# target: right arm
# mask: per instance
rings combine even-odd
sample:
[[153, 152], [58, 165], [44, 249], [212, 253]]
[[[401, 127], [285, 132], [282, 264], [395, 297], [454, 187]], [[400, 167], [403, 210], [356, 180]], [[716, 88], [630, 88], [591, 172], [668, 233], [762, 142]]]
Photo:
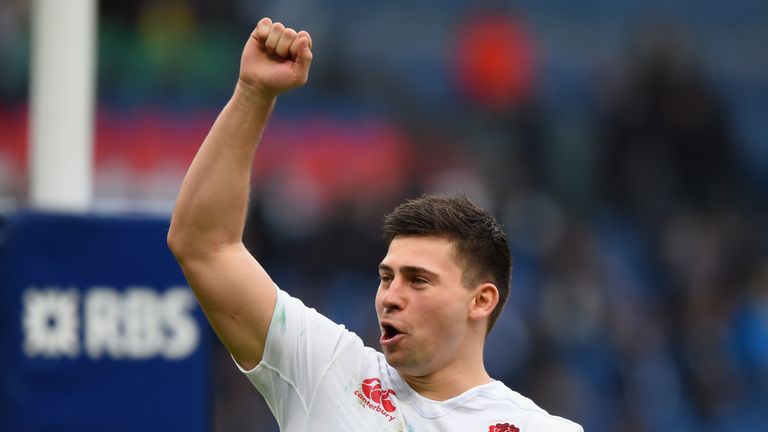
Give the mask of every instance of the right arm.
[[244, 47], [237, 86], [232, 97], [218, 117], [195, 157], [182, 183], [173, 214], [168, 237], [168, 243], [214, 330], [227, 348], [242, 367], [249, 369], [260, 363], [276, 299], [276, 289], [270, 277], [244, 247], [242, 238], [247, 208], [253, 157], [277, 96], [282, 92], [301, 86], [306, 82], [312, 57], [310, 35], [306, 32], [296, 32], [264, 17], [258, 24]]

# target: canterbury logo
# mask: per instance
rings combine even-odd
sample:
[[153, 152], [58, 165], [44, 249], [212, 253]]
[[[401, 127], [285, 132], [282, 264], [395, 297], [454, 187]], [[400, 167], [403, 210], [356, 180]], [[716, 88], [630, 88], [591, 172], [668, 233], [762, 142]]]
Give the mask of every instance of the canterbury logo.
[[396, 406], [390, 396], [396, 394], [392, 389], [382, 389], [380, 378], [369, 378], [362, 382], [361, 391], [356, 389], [354, 393], [358, 398], [362, 405], [381, 414], [389, 421], [393, 421], [397, 417], [393, 414], [396, 410]]

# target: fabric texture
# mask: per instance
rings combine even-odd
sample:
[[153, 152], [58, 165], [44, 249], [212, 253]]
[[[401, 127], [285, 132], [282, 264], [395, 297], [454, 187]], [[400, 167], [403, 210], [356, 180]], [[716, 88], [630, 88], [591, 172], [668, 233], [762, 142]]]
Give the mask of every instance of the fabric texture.
[[255, 368], [247, 371], [238, 366], [263, 396], [283, 432], [314, 431], [353, 431], [474, 432], [584, 432], [580, 426], [568, 420], [549, 414], [530, 400], [497, 381], [475, 387], [453, 398], [443, 401], [430, 400], [416, 393], [386, 361], [383, 354], [365, 346], [358, 336], [306, 306], [299, 300], [279, 289], [262, 361]]

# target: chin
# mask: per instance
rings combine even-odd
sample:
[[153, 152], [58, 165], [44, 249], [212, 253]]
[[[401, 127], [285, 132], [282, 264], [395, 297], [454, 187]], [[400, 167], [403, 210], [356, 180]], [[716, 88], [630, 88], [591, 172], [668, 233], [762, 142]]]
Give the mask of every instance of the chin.
[[381, 352], [384, 354], [385, 358], [390, 365], [394, 366], [394, 363], [396, 363], [400, 353], [394, 353], [388, 350], [383, 347], [381, 347]]
[[394, 368], [399, 370], [401, 368], [406, 366], [408, 362], [406, 360], [403, 352], [399, 351], [393, 351], [385, 349], [382, 346], [382, 351], [388, 364]]
[[420, 376], [424, 375], [425, 364], [406, 357], [403, 352], [388, 352], [384, 351], [385, 358], [388, 364], [395, 369], [402, 375], [415, 376]]

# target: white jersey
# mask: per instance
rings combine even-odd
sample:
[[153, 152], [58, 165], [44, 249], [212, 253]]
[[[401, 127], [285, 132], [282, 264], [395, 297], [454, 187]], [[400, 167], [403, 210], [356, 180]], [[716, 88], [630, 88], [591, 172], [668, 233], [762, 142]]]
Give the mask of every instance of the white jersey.
[[568, 420], [550, 415], [531, 401], [497, 381], [475, 387], [449, 400], [436, 401], [425, 398], [414, 391], [386, 361], [383, 354], [365, 346], [358, 336], [278, 289], [277, 301], [261, 363], [249, 371], [242, 370], [263, 396], [283, 432], [314, 431], [355, 432], [368, 431], [435, 432], [584, 432], [580, 426]]

